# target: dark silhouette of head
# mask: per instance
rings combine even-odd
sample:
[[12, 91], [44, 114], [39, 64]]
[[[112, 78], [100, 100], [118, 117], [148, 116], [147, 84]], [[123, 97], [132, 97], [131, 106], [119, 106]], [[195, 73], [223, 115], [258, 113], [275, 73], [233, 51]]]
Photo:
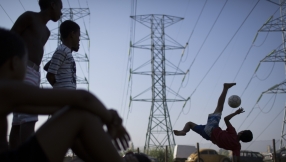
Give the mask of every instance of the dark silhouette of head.
[[1, 77], [4, 77], [8, 79], [17, 80], [23, 80], [25, 76], [26, 71], [27, 57], [27, 50], [25, 46], [24, 42], [20, 36], [8, 30], [0, 28], [0, 50], [1, 48], [0, 55], [0, 73]]
[[62, 12], [61, 11], [63, 6], [62, 5], [62, 1], [60, 0], [39, 0], [39, 4], [41, 11], [48, 11], [50, 13], [51, 19], [51, 20], [55, 22], [59, 20], [62, 14]]
[[251, 131], [249, 130], [246, 130], [239, 132], [239, 139], [243, 142], [248, 142], [252, 141], [253, 137], [253, 135]]
[[1, 48], [0, 57], [0, 66], [5, 63], [8, 59], [13, 57], [16, 56], [22, 59], [26, 52], [26, 48], [23, 41], [21, 37], [14, 33], [2, 28], [0, 28], [0, 50]]
[[76, 22], [69, 20], [65, 20], [60, 26], [60, 28], [61, 40], [64, 41], [68, 39], [72, 42], [72, 50], [77, 52], [79, 49], [80, 33], [80, 27]]

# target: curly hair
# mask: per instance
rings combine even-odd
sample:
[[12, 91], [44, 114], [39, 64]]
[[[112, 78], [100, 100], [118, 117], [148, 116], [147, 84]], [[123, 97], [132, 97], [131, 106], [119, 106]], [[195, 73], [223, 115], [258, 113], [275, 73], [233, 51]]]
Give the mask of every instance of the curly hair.
[[240, 138], [241, 141], [244, 142], [248, 142], [252, 141], [253, 137], [253, 135], [251, 131], [249, 130], [244, 130], [241, 135]]

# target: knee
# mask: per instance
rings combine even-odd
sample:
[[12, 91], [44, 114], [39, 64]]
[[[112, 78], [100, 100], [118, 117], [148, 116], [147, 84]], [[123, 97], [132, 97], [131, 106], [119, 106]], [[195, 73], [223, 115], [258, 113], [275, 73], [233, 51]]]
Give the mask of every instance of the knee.
[[71, 118], [74, 120], [85, 121], [90, 122], [92, 120], [94, 122], [100, 122], [101, 124], [101, 121], [99, 117], [85, 110], [73, 108], [71, 108], [67, 111], [75, 116], [73, 117], [75, 118]]
[[187, 122], [186, 125], [188, 125], [192, 130], [196, 125], [196, 124], [192, 122]]
[[187, 122], [186, 124], [190, 126], [194, 124], [193, 122]]

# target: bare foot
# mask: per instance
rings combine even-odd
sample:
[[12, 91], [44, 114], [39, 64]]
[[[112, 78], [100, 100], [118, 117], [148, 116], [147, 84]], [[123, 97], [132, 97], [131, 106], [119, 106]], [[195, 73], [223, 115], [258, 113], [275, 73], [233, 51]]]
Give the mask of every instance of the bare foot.
[[237, 84], [235, 83], [224, 83], [224, 88], [227, 88], [228, 89]]
[[173, 131], [176, 136], [185, 136], [186, 134], [186, 132], [182, 131], [175, 130]]

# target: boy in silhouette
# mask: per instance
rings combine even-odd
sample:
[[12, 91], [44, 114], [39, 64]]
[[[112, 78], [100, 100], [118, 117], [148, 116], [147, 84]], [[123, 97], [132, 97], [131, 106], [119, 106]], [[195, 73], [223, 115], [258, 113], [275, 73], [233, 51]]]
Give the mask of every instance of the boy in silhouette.
[[[115, 110], [107, 110], [105, 106], [93, 95], [87, 91], [81, 90], [51, 89], [44, 89], [23, 83], [26, 72], [28, 57], [27, 50], [21, 38], [16, 34], [7, 30], [0, 28], [0, 97], [0, 157], [1, 161], [6, 162], [22, 161], [29, 162], [62, 162], [69, 147], [83, 148], [87, 153], [89, 161], [105, 161], [124, 162], [113, 145], [112, 140], [118, 150], [124, 149], [128, 148], [128, 143], [131, 139], [122, 124], [122, 120]], [[52, 118], [45, 123], [39, 130], [20, 146], [13, 150], [8, 150], [7, 133], [7, 115], [12, 112], [34, 114], [53, 114]], [[107, 125], [108, 133], [104, 132], [103, 125]], [[74, 141], [80, 141], [80, 145], [76, 145]], [[136, 162], [133, 157], [130, 161]], [[63, 107], [68, 104], [70, 107]]]
[[[27, 52], [28, 56], [27, 67], [24, 82], [39, 88], [40, 82], [40, 63], [41, 63], [44, 51], [43, 50], [46, 43], [50, 35], [50, 32], [46, 25], [50, 20], [56, 22], [60, 19], [61, 15], [62, 4], [61, 0], [39, 0], [39, 5], [41, 10], [39, 13], [28, 11], [19, 16], [15, 23], [10, 30], [20, 35], [24, 41], [27, 47]], [[29, 114], [17, 113], [13, 113], [13, 119], [12, 126], [10, 134], [10, 147], [13, 149], [18, 147], [22, 143], [26, 140], [34, 133], [35, 125], [38, 120], [38, 116]]]
[[249, 142], [253, 139], [253, 135], [251, 131], [249, 130], [245, 130], [238, 133], [236, 132], [235, 128], [231, 125], [230, 120], [233, 117], [239, 114], [244, 112], [243, 108], [240, 108], [233, 113], [225, 117], [224, 120], [227, 127], [227, 129], [226, 130], [222, 130], [219, 126], [219, 121], [220, 121], [226, 96], [228, 91], [232, 86], [236, 85], [236, 83], [224, 83], [224, 87], [222, 92], [218, 100], [218, 104], [214, 112], [215, 113], [209, 114], [207, 124], [205, 125], [198, 125], [192, 122], [187, 122], [184, 127], [183, 130], [177, 131], [179, 130], [174, 130], [174, 134], [178, 136], [185, 136], [187, 132], [191, 129], [200, 135], [207, 140], [210, 140], [219, 147], [227, 150], [231, 150], [233, 153], [233, 162], [239, 162], [240, 160], [240, 152], [241, 148], [240, 141], [245, 142]]
[[61, 36], [62, 44], [58, 46], [52, 57], [52, 59], [47, 64], [45, 67], [46, 72], [47, 70], [47, 76], [46, 74], [47, 79], [51, 85], [55, 88], [70, 89], [76, 89], [77, 85], [76, 84], [76, 64], [73, 57], [72, 53], [73, 51], [77, 52], [79, 50], [80, 32], [80, 28], [78, 24], [70, 20], [65, 20], [60, 26], [60, 32]]

